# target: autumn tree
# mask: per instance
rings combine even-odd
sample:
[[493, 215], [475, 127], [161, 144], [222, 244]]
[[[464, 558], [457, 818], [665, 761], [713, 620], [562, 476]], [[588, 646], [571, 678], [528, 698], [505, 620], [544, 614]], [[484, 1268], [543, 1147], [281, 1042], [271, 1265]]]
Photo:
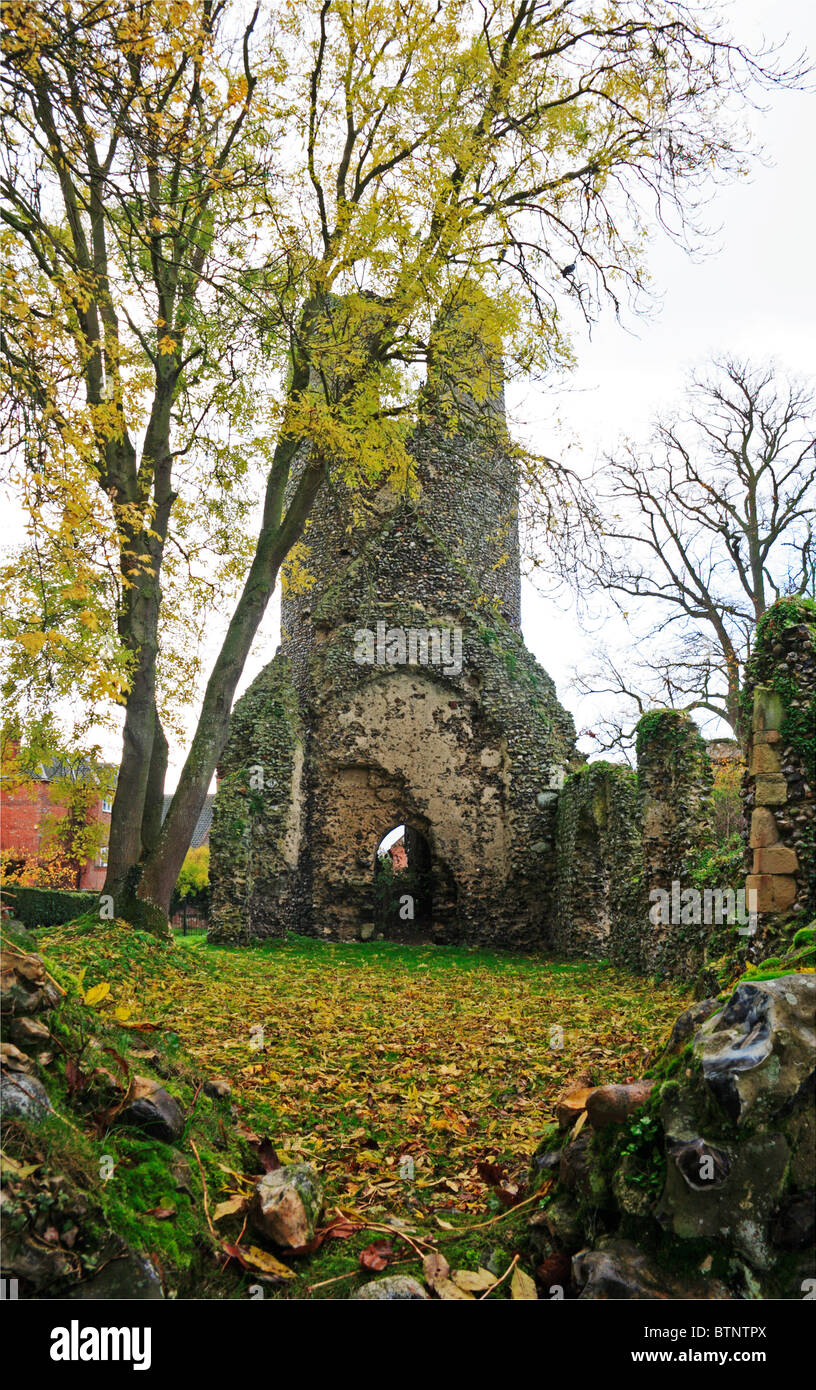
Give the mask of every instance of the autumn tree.
[[[795, 82], [801, 72], [739, 47], [708, 5], [636, 0], [600, 5], [542, 0], [407, 0], [399, 6], [342, 0], [298, 0], [250, 15], [230, 0], [66, 0], [58, 9], [36, 0], [8, 0], [4, 41], [7, 140], [3, 178], [8, 318], [3, 342], [17, 467], [32, 521], [14, 578], [39, 604], [19, 634], [28, 667], [69, 661], [68, 686], [95, 662], [124, 706], [123, 755], [112, 820], [108, 888], [129, 911], [161, 923], [223, 744], [236, 685], [283, 563], [325, 478], [360, 494], [382, 474], [411, 482], [406, 440], [422, 406], [421, 367], [433, 347], [435, 377], [456, 387], [462, 326], [504, 346], [508, 370], [540, 371], [570, 360], [564, 306], [592, 319], [604, 303], [619, 304], [643, 285], [642, 226], [657, 215], [686, 230], [712, 175], [727, 176], [744, 166], [745, 146], [732, 112], [756, 83]], [[236, 593], [224, 640], [206, 681], [197, 725], [167, 818], [160, 824], [166, 745], [160, 714], [161, 683], [191, 590], [191, 553], [221, 562]], [[258, 508], [250, 545], [239, 545], [253, 501]]]
[[653, 616], [629, 653], [602, 654], [593, 670], [580, 673], [577, 687], [585, 694], [603, 693], [619, 699], [596, 740], [607, 747], [628, 748], [634, 723], [646, 708], [661, 704], [720, 717], [740, 741], [745, 738], [739, 696], [754, 629], [769, 605], [782, 595], [813, 596], [816, 585], [816, 403], [811, 387], [786, 376], [771, 363], [759, 365], [728, 356], [691, 381], [685, 408], [659, 421], [644, 448], [628, 443], [606, 460], [591, 482], [594, 542], [583, 550], [578, 575], [584, 595], [608, 595], [633, 624]]

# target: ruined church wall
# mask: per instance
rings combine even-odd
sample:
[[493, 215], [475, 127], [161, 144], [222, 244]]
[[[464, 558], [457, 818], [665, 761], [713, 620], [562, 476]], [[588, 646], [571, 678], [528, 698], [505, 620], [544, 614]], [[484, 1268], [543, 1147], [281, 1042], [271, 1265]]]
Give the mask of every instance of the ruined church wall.
[[244, 942], [266, 936], [282, 936], [296, 916], [303, 818], [305, 737], [288, 661], [279, 655], [259, 675], [233, 710], [229, 737], [221, 762], [210, 837], [211, 922], [208, 939], [225, 942]]
[[[684, 890], [692, 885], [692, 865], [697, 851], [709, 838], [710, 793], [713, 773], [704, 740], [692, 718], [682, 710], [664, 709], [646, 712], [638, 723], [636, 741], [640, 814], [642, 829], [643, 919], [642, 960], [646, 972], [678, 978], [693, 978], [703, 958], [709, 928], [702, 922], [677, 922], [677, 883]], [[654, 902], [653, 893], [665, 894], [661, 902]]]
[[641, 966], [642, 902], [642, 849], [639, 800], [636, 773], [621, 765], [598, 761], [570, 774], [559, 797], [556, 835], [557, 869], [555, 884], [556, 911], [548, 945], [561, 956], [604, 957], [637, 970]]
[[759, 928], [753, 954], [759, 959], [783, 926], [807, 925], [816, 915], [816, 625], [816, 602], [804, 599], [781, 599], [768, 610], [758, 625], [742, 698], [743, 714], [749, 728], [747, 767], [743, 784], [743, 799], [749, 827], [747, 891], [756, 895]]
[[446, 608], [451, 565], [458, 569], [455, 588], [466, 582], [478, 607], [520, 633], [520, 575], [518, 521], [518, 479], [514, 462], [500, 444], [445, 432], [441, 427], [425, 426], [410, 445], [416, 466], [417, 496], [410, 497], [384, 484], [372, 489], [365, 516], [354, 520], [350, 496], [334, 477], [321, 488], [303, 538], [302, 564], [309, 576], [308, 587], [283, 594], [281, 617], [284, 649], [292, 661], [296, 683], [306, 689], [308, 663], [316, 633], [318, 607], [327, 621], [327, 596], [340, 589], [348, 602], [353, 591], [359, 596], [360, 608], [348, 618], [365, 626], [368, 596], [375, 587], [383, 594], [379, 565], [384, 544], [389, 547], [389, 595], [431, 611]]
[[569, 777], [559, 800], [556, 847], [557, 852], [556, 907], [550, 944], [559, 954], [602, 957], [645, 973], [691, 981], [699, 976], [712, 949], [737, 949], [737, 923], [719, 926], [705, 919], [699, 869], [699, 853], [711, 844], [710, 793], [713, 772], [706, 745], [689, 714], [667, 708], [644, 714], [637, 727], [637, 771], [605, 762], [591, 763]]
[[[281, 652], [274, 660], [280, 709], [258, 709], [258, 728], [240, 701], [223, 765], [214, 828], [215, 931], [241, 938], [284, 930], [343, 936], [360, 931], [370, 916], [376, 844], [394, 824], [413, 824], [429, 841], [434, 869], [434, 937], [441, 940], [512, 946], [539, 946], [548, 928], [555, 863], [554, 831], [557, 796], [573, 754], [573, 721], [557, 700], [554, 685], [524, 646], [521, 636], [517, 466], [506, 433], [501, 391], [470, 412], [467, 425], [451, 432], [428, 393], [426, 421], [411, 443], [418, 489], [402, 493], [376, 482], [365, 497], [366, 515], [354, 518], [341, 481], [331, 476], [321, 490], [297, 557], [300, 581], [284, 589]], [[462, 669], [403, 665], [371, 668], [354, 661], [359, 632], [392, 629], [461, 633]], [[260, 803], [243, 782], [250, 740], [260, 747], [265, 738], [277, 762], [274, 803]], [[268, 869], [260, 864], [265, 840], [271, 853]], [[290, 487], [296, 487], [301, 458], [293, 469]], [[298, 841], [294, 860], [282, 850]], [[251, 703], [263, 699], [253, 686]]]
[[[460, 612], [440, 616], [462, 623], [463, 663], [459, 674], [410, 666], [387, 669], [355, 665], [353, 658], [355, 629], [350, 622], [320, 644], [313, 665], [312, 751], [308, 778], [315, 791], [309, 837], [324, 877], [339, 845], [345, 845], [330, 890], [314, 877], [315, 922], [353, 923], [356, 904], [367, 904], [373, 856], [380, 838], [395, 824], [411, 822], [428, 837], [443, 881], [454, 886], [455, 899], [446, 891], [436, 921], [437, 939], [511, 945], [540, 944], [548, 901], [541, 889], [553, 867], [555, 803], [575, 738], [571, 721], [557, 703], [553, 686], [510, 627], [483, 629]], [[389, 605], [389, 620], [395, 625], [420, 622], [415, 606], [403, 611]], [[353, 893], [336, 908], [339, 885], [353, 883]]]

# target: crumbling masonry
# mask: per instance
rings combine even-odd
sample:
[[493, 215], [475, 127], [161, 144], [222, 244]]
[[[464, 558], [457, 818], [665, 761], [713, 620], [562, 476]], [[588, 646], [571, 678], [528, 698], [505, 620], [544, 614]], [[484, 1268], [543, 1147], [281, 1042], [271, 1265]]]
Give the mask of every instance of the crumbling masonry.
[[438, 941], [529, 947], [546, 943], [553, 914], [554, 829], [557, 800], [574, 749], [574, 723], [557, 701], [553, 683], [526, 649], [521, 636], [516, 468], [505, 446], [503, 398], [498, 389], [470, 430], [452, 434], [432, 418], [412, 443], [419, 488], [414, 498], [383, 486], [364, 525], [349, 524], [347, 498], [324, 487], [306, 536], [311, 587], [283, 599], [281, 648], [236, 706], [221, 767], [211, 835], [212, 937], [239, 942], [292, 931], [342, 939], [375, 934], [375, 853], [385, 833], [404, 823], [407, 845], [422, 845], [428, 894], [404, 920], [404, 934], [418, 933]]
[[[709, 839], [711, 764], [695, 722], [679, 710], [651, 710], [639, 721], [637, 772], [605, 762], [581, 767], [571, 717], [558, 703], [552, 682], [526, 649], [520, 633], [520, 575], [517, 518], [518, 475], [506, 437], [502, 394], [499, 387], [481, 408], [469, 401], [469, 427], [452, 434], [432, 408], [412, 445], [418, 489], [379, 488], [360, 521], [341, 489], [324, 487], [306, 533], [309, 585], [292, 588], [282, 603], [282, 646], [236, 706], [222, 763], [211, 832], [212, 939], [238, 942], [295, 932], [338, 939], [388, 937], [554, 950], [562, 955], [599, 956], [654, 975], [700, 980], [709, 992], [736, 959], [761, 959], [788, 923], [808, 921], [816, 910], [814, 763], [816, 759], [816, 604], [802, 599], [780, 599], [759, 624], [743, 697], [743, 715], [750, 730], [744, 796], [750, 862], [743, 897], [755, 903], [760, 932], [740, 918], [707, 915], [705, 861]], [[376, 873], [378, 847], [386, 833], [404, 824], [408, 872], [390, 882]], [[711, 884], [715, 902], [740, 889], [729, 879]]]

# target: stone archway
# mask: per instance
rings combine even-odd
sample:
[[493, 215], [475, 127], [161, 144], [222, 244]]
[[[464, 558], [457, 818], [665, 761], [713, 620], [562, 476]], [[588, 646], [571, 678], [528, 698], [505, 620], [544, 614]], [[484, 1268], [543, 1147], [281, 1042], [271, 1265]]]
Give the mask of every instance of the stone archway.
[[378, 844], [374, 859], [373, 902], [374, 934], [397, 940], [429, 939], [433, 932], [433, 913], [434, 880], [431, 845], [422, 830], [409, 824], [401, 824], [385, 834]]

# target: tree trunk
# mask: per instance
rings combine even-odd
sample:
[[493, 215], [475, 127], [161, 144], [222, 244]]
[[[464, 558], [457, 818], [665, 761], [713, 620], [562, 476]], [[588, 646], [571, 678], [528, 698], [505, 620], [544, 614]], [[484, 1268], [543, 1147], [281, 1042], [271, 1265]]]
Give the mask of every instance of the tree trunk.
[[[226, 739], [233, 699], [248, 653], [273, 591], [281, 564], [300, 535], [326, 472], [322, 460], [311, 460], [305, 467], [283, 521], [263, 528], [256, 553], [208, 683], [197, 729], [156, 848], [145, 858], [136, 892], [146, 918], [159, 930], [162, 919], [166, 925], [172, 893]], [[279, 519], [286, 476], [274, 468], [268, 486], [265, 514]], [[292, 452], [291, 446], [283, 446], [286, 452]]]
[[[173, 501], [171, 486], [170, 419], [172, 393], [168, 384], [163, 382], [148, 429], [143, 456], [154, 459], [153, 492], [156, 507], [149, 530], [134, 526], [122, 536], [122, 571], [129, 585], [120, 622], [120, 638], [134, 657], [135, 665], [126, 701], [122, 756], [111, 815], [108, 868], [104, 891], [116, 900], [124, 893], [129, 898], [135, 886], [136, 868], [143, 854], [143, 824], [151, 775], [157, 780], [161, 772], [162, 749], [158, 748], [154, 765], [154, 738], [159, 727], [156, 711], [156, 671], [161, 594], [160, 579], [165, 540]], [[154, 826], [155, 808], [148, 809], [148, 834]]]
[[156, 846], [159, 839], [163, 817], [164, 790], [169, 751], [168, 743], [162, 727], [158, 712], [154, 706], [154, 735], [147, 781], [141, 828], [141, 838], [142, 856], [149, 854]]
[[129, 872], [140, 859], [142, 851], [142, 822], [153, 749], [155, 726], [155, 643], [145, 639], [139, 647], [136, 668], [127, 698], [123, 737], [122, 755], [111, 815], [108, 867], [104, 891], [116, 899], [127, 881]]

